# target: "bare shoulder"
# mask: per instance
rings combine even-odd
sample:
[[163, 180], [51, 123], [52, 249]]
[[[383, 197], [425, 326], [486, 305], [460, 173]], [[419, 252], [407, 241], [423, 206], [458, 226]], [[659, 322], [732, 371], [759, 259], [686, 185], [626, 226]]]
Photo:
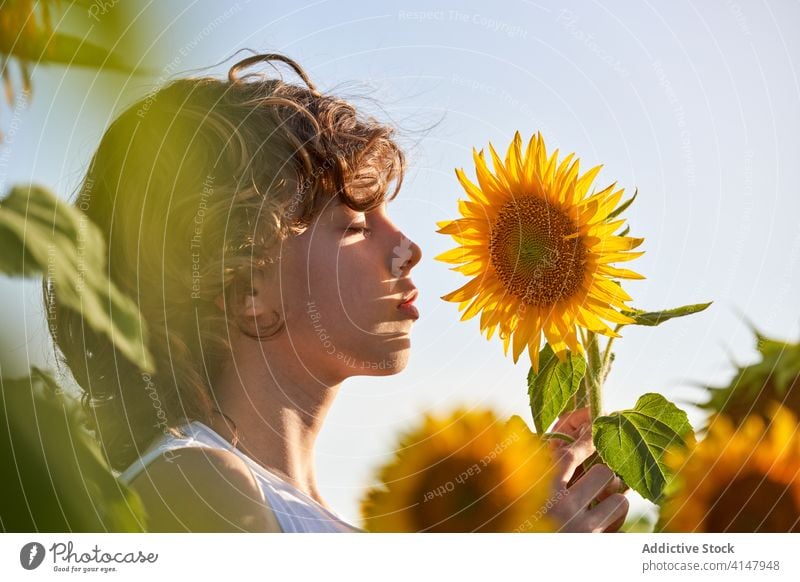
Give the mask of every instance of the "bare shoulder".
[[186, 447], [168, 451], [156, 458], [130, 483], [130, 487], [140, 495], [147, 517], [147, 530], [153, 532], [281, 532], [280, 528], [251, 470], [241, 458], [228, 450], [202, 447]]

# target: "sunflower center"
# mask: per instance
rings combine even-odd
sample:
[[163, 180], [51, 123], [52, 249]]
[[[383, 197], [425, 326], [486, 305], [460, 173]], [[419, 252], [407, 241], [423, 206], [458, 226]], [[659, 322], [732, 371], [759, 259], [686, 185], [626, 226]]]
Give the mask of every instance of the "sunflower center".
[[734, 479], [712, 502], [712, 506], [707, 517], [707, 529], [711, 532], [742, 532], [746, 533], [769, 532], [800, 532], [800, 510], [792, 496], [791, 486], [776, 482], [759, 474]]
[[500, 210], [492, 227], [489, 249], [492, 263], [499, 278], [509, 292], [528, 305], [548, 306], [572, 295], [579, 289], [585, 273], [586, 251], [581, 237], [565, 239], [567, 235], [574, 234], [577, 230], [575, 222], [560, 209], [551, 205], [544, 199], [534, 196], [527, 196], [507, 202]]
[[416, 508], [411, 513], [414, 524], [415, 531], [434, 532], [495, 532], [510, 531], [505, 521], [504, 513], [515, 500], [505, 496], [503, 488], [497, 485], [509, 476], [501, 474], [497, 463], [488, 465], [470, 476], [467, 471], [472, 472], [476, 457], [469, 455], [462, 457], [455, 455], [437, 463], [426, 470], [419, 481], [413, 499], [423, 505], [425, 509]]

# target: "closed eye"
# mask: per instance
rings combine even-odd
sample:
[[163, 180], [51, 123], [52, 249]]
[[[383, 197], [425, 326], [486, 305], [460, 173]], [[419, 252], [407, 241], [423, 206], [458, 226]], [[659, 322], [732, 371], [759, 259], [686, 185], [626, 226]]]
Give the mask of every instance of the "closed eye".
[[358, 225], [354, 226], [347, 227], [347, 232], [355, 233], [359, 233], [366, 237], [371, 234], [372, 230], [364, 225]]

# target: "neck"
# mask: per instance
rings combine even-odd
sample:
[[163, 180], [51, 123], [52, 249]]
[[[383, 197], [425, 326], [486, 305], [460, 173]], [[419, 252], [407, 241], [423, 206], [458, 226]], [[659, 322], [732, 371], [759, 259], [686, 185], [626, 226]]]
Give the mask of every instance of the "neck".
[[[237, 448], [264, 467], [277, 474], [298, 489], [326, 507], [316, 485], [314, 446], [319, 432], [341, 384], [340, 381], [326, 383], [315, 377], [300, 364], [287, 366], [283, 357], [279, 359], [270, 356], [260, 346], [257, 356], [247, 358], [246, 349], [237, 352], [243, 362], [230, 361], [215, 380], [214, 389], [220, 414], [214, 414], [211, 428], [231, 442], [238, 436]], [[254, 369], [244, 362], [263, 361], [264, 367]], [[280, 366], [267, 366], [268, 361], [282, 361]], [[236, 423], [234, 428], [226, 417]]]

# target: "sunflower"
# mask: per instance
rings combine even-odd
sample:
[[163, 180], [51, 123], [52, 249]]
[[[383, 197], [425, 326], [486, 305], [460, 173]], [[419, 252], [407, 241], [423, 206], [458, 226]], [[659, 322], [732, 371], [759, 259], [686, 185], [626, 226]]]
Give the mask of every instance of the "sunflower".
[[737, 424], [743, 422], [748, 415], [760, 415], [763, 419], [768, 419], [768, 407], [773, 402], [778, 402], [795, 414], [800, 416], [800, 343], [778, 341], [756, 333], [757, 346], [761, 360], [751, 365], [738, 368], [734, 377], [726, 387], [708, 387], [709, 399], [698, 406], [714, 412], [723, 412]]
[[400, 437], [395, 457], [378, 471], [379, 485], [368, 490], [360, 503], [365, 529], [376, 532], [469, 532], [556, 531], [547, 514], [548, 500], [551, 496], [555, 469], [550, 450], [518, 415], [504, 423], [491, 411], [470, 411], [459, 409], [448, 416], [438, 418], [426, 415], [421, 425]]
[[473, 151], [478, 184], [473, 184], [459, 168], [455, 172], [469, 199], [457, 201], [462, 218], [438, 222], [439, 233], [450, 235], [460, 246], [437, 256], [436, 260], [459, 265], [451, 269], [473, 278], [462, 287], [443, 296], [444, 300], [458, 302], [463, 321], [481, 313], [480, 328], [490, 340], [496, 329], [503, 342], [506, 356], [513, 337], [513, 357], [515, 364], [526, 345], [534, 368], [538, 373], [538, 357], [542, 334], [562, 361], [567, 350], [584, 354], [577, 332], [578, 327], [611, 337], [619, 336], [607, 323], [626, 324], [634, 321], [620, 312], [631, 299], [618, 283], [616, 279], [643, 279], [641, 275], [630, 270], [613, 267], [611, 263], [633, 260], [644, 253], [631, 251], [644, 241], [618, 233], [626, 220], [616, 218], [631, 201], [619, 205], [624, 192], [613, 185], [587, 196], [601, 165], [579, 176], [579, 162], [572, 153], [559, 162], [557, 150], [548, 158], [542, 134], [532, 136], [523, 157], [521, 138], [517, 131], [503, 162], [489, 143], [494, 172], [489, 170], [483, 152]]
[[688, 451], [671, 451], [665, 459], [676, 475], [666, 489], [666, 500], [662, 506], [660, 521], [662, 530], [678, 532], [800, 532], [800, 434], [796, 416], [784, 407], [773, 405], [768, 423], [758, 415], [749, 416], [740, 426], [724, 415], [715, 415], [705, 438]]

